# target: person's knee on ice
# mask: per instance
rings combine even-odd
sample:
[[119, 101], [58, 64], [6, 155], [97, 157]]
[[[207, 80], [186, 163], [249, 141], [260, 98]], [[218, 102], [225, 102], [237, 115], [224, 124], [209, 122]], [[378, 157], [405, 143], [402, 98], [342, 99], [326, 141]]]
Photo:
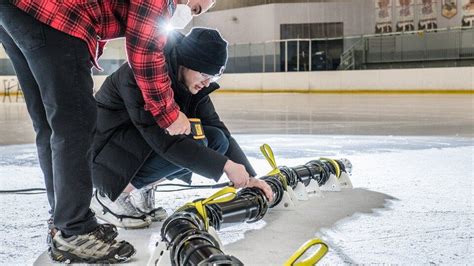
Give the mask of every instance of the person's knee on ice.
[[[130, 197], [130, 201], [135, 208], [142, 213], [151, 216], [153, 221], [161, 221], [167, 216], [162, 207], [155, 207], [154, 201], [155, 199], [154, 187], [165, 180], [181, 179], [182, 175], [193, 174], [188, 170], [166, 161], [158, 155], [154, 155], [144, 166], [126, 188], [125, 187], [124, 193], [129, 193]], [[229, 141], [222, 130], [216, 127], [210, 126], [205, 126], [203, 127], [206, 138], [202, 140], [194, 140], [198, 143], [216, 151], [217, 152], [224, 155], [227, 151], [229, 146]], [[156, 167], [152, 167], [153, 163]]]
[[216, 127], [208, 126], [203, 126], [205, 136], [206, 136], [205, 142], [207, 147], [208, 147], [216, 151], [221, 154], [225, 154], [228, 150], [230, 144], [228, 139], [225, 134], [222, 130]]

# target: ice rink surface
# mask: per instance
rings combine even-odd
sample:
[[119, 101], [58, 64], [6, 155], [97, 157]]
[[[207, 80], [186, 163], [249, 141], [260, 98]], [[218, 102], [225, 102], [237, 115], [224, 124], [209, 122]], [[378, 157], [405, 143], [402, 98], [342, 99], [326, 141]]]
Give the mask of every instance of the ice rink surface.
[[[293, 211], [271, 211], [261, 222], [233, 226], [223, 229], [219, 234], [226, 252], [235, 256], [248, 265], [281, 265], [304, 242], [317, 236], [329, 244], [329, 252], [320, 263], [327, 264], [357, 263], [474, 265], [474, 209], [474, 157], [472, 96], [427, 96], [414, 105], [413, 97], [380, 97], [371, 101], [356, 97], [351, 99], [339, 96], [317, 97], [308, 96], [298, 97], [279, 95], [253, 95], [229, 99], [233, 95], [217, 95], [216, 102], [217, 110], [226, 109], [222, 116], [236, 134], [237, 139], [261, 176], [271, 169], [257, 148], [266, 142], [272, 147], [279, 165], [295, 166], [320, 157], [347, 158], [353, 163], [352, 181], [356, 189], [338, 192], [326, 192], [324, 198], [314, 198], [300, 203]], [[47, 211], [47, 202], [45, 194], [35, 195], [0, 195], [0, 263], [6, 265], [34, 263], [47, 246], [45, 242]], [[17, 116], [18, 124], [9, 123], [11, 129], [0, 128], [0, 133], [9, 132], [14, 137], [25, 141], [6, 141], [8, 145], [0, 146], [0, 181], [2, 189], [43, 187], [43, 181], [36, 157], [36, 147], [32, 144], [20, 144], [32, 139], [20, 124], [26, 124], [20, 111], [12, 111], [9, 116]], [[143, 231], [121, 230], [119, 235], [133, 243], [140, 249], [135, 259], [129, 263], [140, 266], [150, 252], [153, 241], [158, 238], [159, 224]], [[212, 194], [210, 190], [157, 194], [158, 203], [171, 212], [188, 201]], [[204, 179], [196, 176], [195, 183], [209, 183]], [[288, 107], [287, 114], [277, 115], [278, 111]], [[258, 97], [272, 99], [258, 104]], [[296, 103], [293, 107], [285, 105], [285, 100]], [[48, 258], [39, 257], [39, 265]], [[354, 134], [346, 133], [352, 127]], [[314, 104], [304, 105], [312, 102], [307, 99], [314, 99]], [[265, 134], [262, 128], [269, 128]], [[229, 103], [222, 102], [225, 97]], [[0, 122], [6, 124], [4, 117]]]

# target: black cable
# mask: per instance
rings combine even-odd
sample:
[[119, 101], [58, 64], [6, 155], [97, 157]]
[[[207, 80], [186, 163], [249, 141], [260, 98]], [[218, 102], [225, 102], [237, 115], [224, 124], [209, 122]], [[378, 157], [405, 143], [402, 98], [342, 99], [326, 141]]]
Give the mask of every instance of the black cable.
[[[155, 192], [175, 192], [188, 190], [203, 189], [212, 189], [221, 188], [229, 186], [233, 186], [232, 182], [224, 182], [226, 183], [222, 183], [211, 185], [196, 185], [176, 184], [166, 184], [156, 185], [155, 188]], [[185, 187], [180, 189], [166, 190], [160, 190], [156, 188], [159, 187], [168, 187], [170, 186], [181, 187]]]
[[161, 190], [155, 189], [155, 192], [174, 192], [183, 191], [190, 190], [205, 189], [203, 188], [180, 188], [182, 189], [166, 190]]
[[[46, 192], [46, 189], [44, 188], [30, 188], [26, 189], [8, 190], [0, 190], [0, 194], [41, 194]], [[32, 193], [27, 193], [29, 192], [34, 192]]]
[[166, 190], [159, 190], [155, 189], [155, 192], [159, 193], [162, 192], [172, 192], [185, 191], [194, 189], [198, 189], [196, 188], [182, 188], [182, 189]]
[[14, 194], [23, 195], [31, 195], [44, 194], [47, 192], [43, 191], [41, 192], [19, 192]]
[[[221, 188], [229, 186], [233, 186], [231, 182], [225, 182], [227, 183], [222, 183], [211, 185], [196, 185], [174, 184], [164, 184], [154, 186], [156, 187], [167, 187], [171, 186], [176, 187], [185, 187], [181, 189], [171, 190], [158, 190], [155, 188], [156, 193], [157, 192], [174, 192], [187, 190], [200, 189], [210, 189]], [[0, 190], [0, 194], [16, 194], [25, 195], [42, 194], [46, 193], [46, 189], [44, 188], [30, 188], [26, 189], [6, 190]]]
[[172, 184], [167, 184], [155, 185], [155, 187], [159, 187], [172, 186], [190, 188], [220, 188], [229, 186], [233, 186], [231, 182], [224, 182], [226, 183], [221, 183], [210, 185], [194, 185], [180, 184], [176, 184], [170, 183]]

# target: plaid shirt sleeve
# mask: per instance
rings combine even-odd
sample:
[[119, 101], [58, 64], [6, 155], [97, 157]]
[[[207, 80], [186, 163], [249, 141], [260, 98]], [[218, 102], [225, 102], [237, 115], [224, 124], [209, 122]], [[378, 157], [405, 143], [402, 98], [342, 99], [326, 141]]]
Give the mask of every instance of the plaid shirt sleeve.
[[175, 101], [170, 79], [166, 67], [165, 57], [163, 52], [166, 41], [166, 32], [164, 28], [164, 23], [169, 19], [168, 7], [165, 0], [130, 1], [130, 6], [128, 11], [127, 28], [125, 33], [127, 52], [129, 63], [134, 73], [135, 78], [144, 98], [145, 104], [145, 109], [151, 112], [160, 128], [167, 128], [178, 118], [179, 112], [179, 108]]

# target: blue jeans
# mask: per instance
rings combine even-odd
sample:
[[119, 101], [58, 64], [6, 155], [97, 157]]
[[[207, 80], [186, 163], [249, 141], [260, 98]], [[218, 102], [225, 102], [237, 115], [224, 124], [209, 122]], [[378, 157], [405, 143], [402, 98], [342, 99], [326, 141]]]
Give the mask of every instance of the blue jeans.
[[[132, 180], [131, 183], [135, 188], [139, 189], [162, 179], [165, 178], [169, 180], [192, 174], [189, 170], [171, 163], [160, 156], [156, 153], [153, 153], [147, 160], [137, 174]], [[203, 126], [206, 139], [198, 141], [199, 144], [204, 145], [216, 151], [221, 154], [225, 154], [227, 152], [229, 145], [229, 141], [223, 132], [218, 128], [210, 126]]]
[[36, 143], [40, 164], [44, 177], [48, 199], [52, 212], [55, 226], [65, 233], [73, 235], [87, 233], [95, 229], [98, 225], [94, 215], [89, 208], [92, 190], [91, 167], [92, 159], [91, 146], [96, 126], [97, 113], [95, 100], [93, 96], [93, 85], [90, 56], [87, 45], [84, 41], [54, 29], [38, 21], [6, 1], [2, 0], [0, 4], [0, 41], [11, 60], [24, 94], [27, 107], [36, 135]]

